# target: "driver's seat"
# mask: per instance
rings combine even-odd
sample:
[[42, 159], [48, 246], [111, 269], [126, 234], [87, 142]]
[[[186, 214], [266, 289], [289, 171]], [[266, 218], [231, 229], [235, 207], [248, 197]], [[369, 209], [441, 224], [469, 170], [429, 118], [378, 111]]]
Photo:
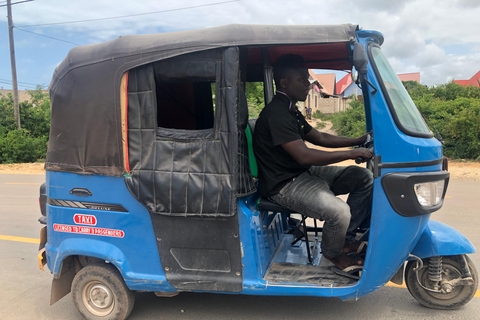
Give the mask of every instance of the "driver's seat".
[[[282, 213], [288, 217], [290, 221], [294, 221], [296, 227], [293, 232], [294, 238], [291, 244], [295, 244], [303, 238], [305, 238], [308, 258], [311, 263], [313, 260], [311, 256], [308, 237], [307, 233], [309, 230], [306, 225], [306, 216], [302, 214], [302, 219], [301, 221], [290, 218], [290, 214], [299, 213], [286, 207], [280, 205], [269, 199], [264, 197], [260, 197], [257, 203], [257, 209], [260, 211], [266, 211]], [[250, 169], [253, 177], [258, 179], [258, 168], [256, 158], [253, 149], [253, 133], [255, 129], [256, 119], [249, 119], [245, 132], [247, 140], [249, 161]], [[317, 237], [318, 229], [315, 222], [315, 226], [314, 230]]]

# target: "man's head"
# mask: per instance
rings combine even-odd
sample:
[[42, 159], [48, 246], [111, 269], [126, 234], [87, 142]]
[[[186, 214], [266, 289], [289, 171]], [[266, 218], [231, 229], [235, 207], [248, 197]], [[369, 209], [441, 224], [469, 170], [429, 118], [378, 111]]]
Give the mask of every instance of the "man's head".
[[298, 101], [305, 101], [310, 89], [309, 74], [304, 60], [302, 56], [294, 54], [287, 54], [278, 58], [273, 66], [274, 78], [277, 90], [279, 90], [287, 94], [291, 100]]

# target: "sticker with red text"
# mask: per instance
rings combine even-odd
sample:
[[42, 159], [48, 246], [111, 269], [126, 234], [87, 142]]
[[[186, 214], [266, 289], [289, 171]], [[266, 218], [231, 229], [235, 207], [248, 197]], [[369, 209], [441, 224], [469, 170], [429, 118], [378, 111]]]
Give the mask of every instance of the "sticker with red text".
[[112, 229], [83, 226], [69, 225], [53, 224], [54, 231], [60, 232], [73, 233], [84, 234], [113, 237], [123, 238], [125, 234], [124, 231]]
[[91, 215], [79, 214], [75, 214], [74, 217], [74, 222], [77, 224], [91, 225], [94, 226], [97, 224], [97, 220], [95, 216]]

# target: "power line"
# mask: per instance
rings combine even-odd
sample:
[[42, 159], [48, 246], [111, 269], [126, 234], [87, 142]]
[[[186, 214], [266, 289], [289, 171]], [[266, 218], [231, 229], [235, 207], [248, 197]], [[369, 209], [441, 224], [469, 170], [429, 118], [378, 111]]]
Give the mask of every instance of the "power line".
[[53, 37], [41, 34], [26, 30], [20, 28], [16, 26], [13, 27], [16, 28], [18, 30], [29, 33], [44, 37], [59, 41], [75, 45], [80, 46], [81, 44], [76, 43], [65, 40], [60, 39]]
[[69, 21], [53, 23], [38, 24], [32, 25], [22, 25], [19, 27], [32, 27], [45, 26], [65, 24], [81, 23], [88, 22], [106, 20], [118, 19], [138, 16], [155, 14], [169, 12], [177, 11], [196, 8], [212, 6], [229, 3], [241, 1], [242, 0], [231, 0], [227, 1], [213, 3], [186, 7], [157, 11], [152, 12], [135, 14], [120, 16], [92, 19], [85, 20]]
[[[16, 3], [11, 3], [11, 5], [19, 4], [27, 2], [31, 2], [35, 0], [23, 0], [25, 1], [14, 2]], [[9, 5], [7, 4], [3, 5], [0, 5], [0, 7], [4, 7]], [[3, 1], [1, 2], [5, 2], [7, 1]]]
[[[18, 81], [19, 84], [26, 85], [31, 85], [36, 86], [37, 84], [22, 82]], [[6, 81], [11, 82], [11, 80], [7, 79], [0, 78], [0, 81]]]
[[[34, 84], [27, 83], [21, 82], [19, 82], [17, 83], [23, 86], [30, 87], [35, 87], [38, 85]], [[9, 84], [11, 85], [12, 83], [12, 81], [7, 79], [0, 79], [0, 83]]]
[[[18, 85], [27, 89], [33, 90], [37, 88], [37, 86], [25, 85]], [[0, 84], [4, 84], [7, 85], [12, 86], [12, 83], [11, 82], [1, 81], [0, 80]]]
[[[36, 86], [24, 85], [20, 85], [20, 86], [30, 90], [32, 90], [36, 89]], [[9, 82], [0, 81], [0, 84], [10, 85], [11, 87], [12, 83], [10, 82]]]

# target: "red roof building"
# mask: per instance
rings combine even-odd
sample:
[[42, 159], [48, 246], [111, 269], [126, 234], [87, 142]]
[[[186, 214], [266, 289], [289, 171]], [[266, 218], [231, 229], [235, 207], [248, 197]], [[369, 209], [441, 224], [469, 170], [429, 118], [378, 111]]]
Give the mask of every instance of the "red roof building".
[[[347, 73], [342, 79], [337, 82], [336, 87], [336, 94], [343, 97], [347, 97], [353, 94], [353, 95], [357, 96], [362, 94], [360, 90], [356, 90], [357, 88], [359, 89], [353, 81], [351, 77], [350, 73]], [[416, 73], [397, 74], [397, 75], [401, 81], [414, 81], [420, 84], [420, 73], [418, 72]]]
[[353, 81], [351, 76], [349, 72], [348, 74], [344, 76], [341, 80], [338, 81], [336, 85], [337, 91], [338, 94], [341, 95], [344, 93], [347, 88], [351, 85]]
[[471, 79], [467, 80], [454, 80], [453, 82], [466, 87], [471, 85], [473, 86], [480, 87], [480, 71], [478, 71]]
[[417, 73], [413, 73], [397, 74], [397, 75], [401, 81], [405, 82], [408, 81], [416, 81], [414, 82], [420, 83], [420, 74], [418, 71]]
[[317, 82], [321, 84], [321, 91], [324, 95], [328, 95], [331, 96], [336, 95], [336, 77], [335, 73], [323, 74], [316, 74], [311, 70], [309, 70], [310, 77], [314, 80], [319, 81]]

